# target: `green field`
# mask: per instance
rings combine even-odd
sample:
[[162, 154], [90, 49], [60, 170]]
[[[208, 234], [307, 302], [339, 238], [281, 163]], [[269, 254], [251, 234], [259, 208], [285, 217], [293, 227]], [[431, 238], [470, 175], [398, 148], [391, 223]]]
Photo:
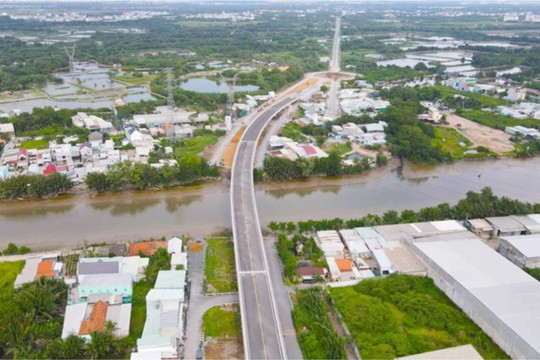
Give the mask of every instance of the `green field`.
[[209, 309], [203, 316], [203, 322], [202, 329], [205, 337], [220, 338], [237, 338], [241, 337], [241, 325], [239, 309], [239, 305], [233, 305], [231, 306], [219, 306]]
[[408, 275], [393, 275], [382, 279], [366, 280], [352, 287], [332, 288], [330, 294], [338, 311], [342, 314], [345, 323], [350, 331], [363, 359], [390, 359], [471, 343], [484, 359], [499, 359], [509, 357], [441, 291], [437, 288], [429, 278], [421, 278]]
[[2, 275], [0, 278], [0, 294], [5, 294], [10, 293], [13, 289], [14, 282], [17, 276], [22, 270], [24, 266], [25, 261], [18, 261], [14, 262], [0, 262], [0, 272]]
[[540, 128], [540, 121], [535, 119], [530, 118], [524, 119], [516, 119], [506, 116], [485, 111], [479, 110], [470, 110], [466, 111], [463, 111], [457, 114], [465, 118], [492, 128], [503, 130], [507, 127], [520, 125], [526, 127]]
[[182, 141], [182, 145], [175, 148], [175, 156], [188, 155], [197, 155], [201, 153], [205, 150], [207, 146], [216, 144], [218, 142], [218, 138], [216, 135], [207, 134], [199, 136], [189, 139]]
[[231, 292], [237, 290], [235, 267], [234, 250], [232, 239], [225, 237], [213, 237], [207, 239], [207, 245], [205, 263], [205, 281], [208, 293]]
[[332, 151], [336, 152], [341, 156], [351, 151], [352, 151], [352, 147], [350, 143], [336, 143], [332, 145], [330, 151]]
[[506, 101], [498, 98], [495, 98], [475, 93], [469, 92], [465, 92], [454, 89], [447, 86], [439, 85], [432, 86], [440, 92], [443, 100], [447, 98], [451, 97], [455, 95], [460, 95], [474, 99], [480, 102], [481, 107], [490, 107], [502, 105], [506, 105]]
[[132, 307], [130, 325], [130, 337], [137, 339], [141, 337], [146, 319], [146, 296], [149, 291], [153, 288], [153, 284], [147, 282], [143, 280], [133, 284], [133, 290]]
[[301, 127], [295, 123], [291, 122], [292, 123], [287, 123], [282, 129], [280, 135], [280, 136], [288, 138], [297, 142], [303, 143], [308, 142], [308, 138], [301, 133]]
[[124, 75], [119, 75], [115, 77], [116, 80], [134, 85], [140, 86], [141, 85], [148, 84], [158, 76], [159, 75], [152, 75], [134, 76], [130, 74], [126, 74]]
[[335, 331], [328, 315], [328, 310], [321, 292], [315, 289], [297, 290], [295, 305], [293, 311], [293, 320], [299, 345], [305, 358], [308, 359], [341, 359], [346, 358], [344, 347], [344, 340], [339, 337]]
[[[441, 148], [443, 152], [450, 154], [452, 159], [460, 159], [464, 157], [463, 152], [467, 150], [472, 144], [466, 137], [461, 134], [455, 129], [451, 128], [437, 127], [435, 130], [435, 138], [431, 140], [432, 146], [437, 146]], [[461, 146], [459, 142], [465, 143], [465, 146]]]
[[48, 149], [49, 147], [49, 140], [42, 139], [40, 140], [30, 140], [24, 141], [20, 144], [20, 148], [27, 149], [37, 149], [39, 150], [44, 149]]

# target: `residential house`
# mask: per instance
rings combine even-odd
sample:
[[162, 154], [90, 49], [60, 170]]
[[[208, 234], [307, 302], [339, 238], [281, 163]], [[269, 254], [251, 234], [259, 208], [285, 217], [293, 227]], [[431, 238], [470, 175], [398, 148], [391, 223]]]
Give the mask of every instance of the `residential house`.
[[122, 302], [131, 302], [133, 290], [132, 285], [132, 276], [129, 274], [115, 273], [117, 274], [88, 274], [79, 282], [78, 291], [80, 300], [85, 301], [89, 296], [96, 295], [122, 295]]
[[15, 135], [15, 132], [14, 127], [12, 123], [0, 123], [0, 135], [2, 135], [4, 134], [11, 137]]
[[85, 128], [91, 131], [99, 131], [105, 133], [112, 131], [113, 129], [112, 123], [105, 120], [99, 117], [92, 115], [88, 115], [83, 112], [79, 112], [72, 117], [72, 122], [74, 126], [81, 128]]

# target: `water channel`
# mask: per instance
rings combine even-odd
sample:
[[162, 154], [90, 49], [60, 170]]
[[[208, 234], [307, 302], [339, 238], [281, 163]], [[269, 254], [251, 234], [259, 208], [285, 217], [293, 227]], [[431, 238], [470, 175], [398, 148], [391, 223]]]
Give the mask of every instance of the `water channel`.
[[[540, 158], [526, 160], [507, 159], [495, 161], [473, 162], [459, 162], [435, 166], [420, 166], [406, 165], [402, 172], [390, 168], [378, 169], [360, 176], [331, 180], [316, 179], [311, 181], [280, 184], [257, 185], [256, 196], [262, 226], [271, 221], [294, 221], [321, 218], [355, 218], [371, 213], [380, 214], [389, 209], [401, 210], [422, 208], [444, 202], [455, 203], [470, 190], [478, 191], [486, 186], [491, 186], [496, 194], [531, 202], [540, 202]], [[182, 234], [194, 236], [207, 235], [230, 227], [230, 209], [228, 185], [224, 182], [201, 186], [163, 191], [134, 192], [95, 196], [83, 193], [66, 199], [8, 202], [0, 203], [0, 248], [5, 248], [8, 242], [30, 246], [33, 250], [81, 246], [84, 242], [123, 241]]]

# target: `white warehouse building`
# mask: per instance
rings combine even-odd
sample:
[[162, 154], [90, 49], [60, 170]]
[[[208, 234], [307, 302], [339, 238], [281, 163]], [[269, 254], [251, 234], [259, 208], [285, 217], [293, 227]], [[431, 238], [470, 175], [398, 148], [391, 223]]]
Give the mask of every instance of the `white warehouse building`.
[[438, 287], [442, 290], [513, 359], [540, 359], [540, 283], [496, 252], [475, 235], [469, 232], [460, 232], [434, 235], [409, 241], [410, 249], [427, 265], [427, 273]]

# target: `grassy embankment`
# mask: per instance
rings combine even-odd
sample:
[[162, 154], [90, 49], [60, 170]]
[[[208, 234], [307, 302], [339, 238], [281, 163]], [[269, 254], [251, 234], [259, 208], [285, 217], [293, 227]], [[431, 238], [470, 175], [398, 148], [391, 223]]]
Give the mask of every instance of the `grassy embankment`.
[[206, 291], [209, 293], [232, 292], [237, 290], [235, 267], [234, 249], [232, 240], [227, 237], [212, 237], [207, 239], [207, 245], [205, 263], [205, 277]]
[[355, 286], [331, 289], [330, 293], [337, 309], [343, 315], [343, 319], [350, 331], [360, 351], [362, 358], [393, 359], [399, 356], [406, 356], [470, 343], [485, 359], [499, 359], [509, 357], [441, 291], [434, 285], [432, 279], [403, 275], [393, 275], [384, 279], [366, 280]]
[[[452, 159], [460, 159], [464, 157], [464, 151], [468, 150], [472, 143], [464, 136], [454, 129], [450, 128], [437, 127], [435, 130], [435, 138], [431, 140], [432, 146], [436, 146], [440, 147], [443, 152], [450, 154]], [[460, 143], [464, 143], [463, 147]]]
[[190, 155], [197, 155], [203, 152], [207, 146], [216, 144], [219, 138], [216, 135], [207, 134], [199, 136], [189, 139], [182, 141], [182, 145], [174, 149], [175, 156]]
[[146, 84], [148, 84], [158, 76], [159, 75], [149, 75], [135, 76], [131, 74], [126, 74], [124, 75], [119, 75], [114, 78], [116, 80], [134, 85], [139, 86]]
[[461, 111], [458, 115], [470, 120], [495, 129], [503, 130], [507, 127], [516, 126], [520, 125], [525, 127], [534, 128], [540, 128], [540, 123], [535, 119], [530, 118], [524, 119], [515, 119], [511, 117], [486, 111], [478, 110], [469, 110], [465, 111]]

